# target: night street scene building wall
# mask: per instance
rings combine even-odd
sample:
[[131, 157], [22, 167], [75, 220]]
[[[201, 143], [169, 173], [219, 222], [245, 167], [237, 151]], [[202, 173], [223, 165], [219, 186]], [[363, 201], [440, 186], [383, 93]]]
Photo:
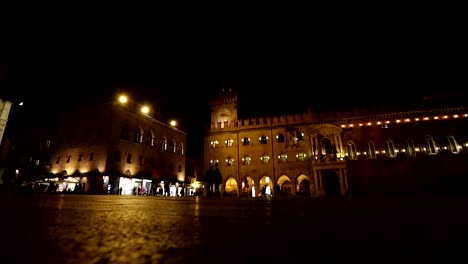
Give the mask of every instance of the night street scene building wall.
[[246, 119], [237, 118], [240, 112], [237, 91], [227, 89], [224, 95], [210, 98], [211, 112], [211, 124], [204, 142], [204, 164], [205, 170], [211, 166], [218, 167], [223, 174], [221, 191], [224, 195], [254, 197], [265, 195], [313, 197], [371, 193], [399, 193], [444, 192], [463, 191], [466, 187], [468, 172], [467, 159], [468, 147], [468, 109], [462, 96], [458, 94], [449, 94], [426, 97], [418, 104], [406, 104], [397, 100], [367, 107], [351, 107], [347, 109], [331, 109], [327, 111], [313, 111], [313, 104], [306, 112], [295, 114], [254, 116]]
[[[186, 140], [187, 133], [154, 118], [158, 113], [143, 113], [144, 108], [131, 100], [116, 101], [103, 104], [74, 107], [58, 112], [50, 117], [51, 126], [43, 122], [33, 125], [33, 130], [28, 130], [33, 142], [29, 147], [23, 147], [21, 155], [15, 155], [9, 144], [4, 144], [3, 151], [25, 162], [12, 162], [13, 157], [4, 160], [3, 180], [9, 182], [13, 179], [17, 188], [30, 191], [72, 192], [77, 193], [137, 195], [181, 195], [182, 187], [194, 194], [191, 182], [185, 184]], [[118, 99], [127, 99], [125, 96]]]

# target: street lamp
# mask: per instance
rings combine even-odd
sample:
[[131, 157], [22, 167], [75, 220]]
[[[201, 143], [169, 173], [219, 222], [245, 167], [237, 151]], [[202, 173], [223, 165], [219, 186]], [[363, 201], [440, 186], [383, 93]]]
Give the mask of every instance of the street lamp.
[[176, 127], [177, 123], [176, 120], [170, 120], [169, 124], [171, 125], [169, 126]]
[[147, 106], [142, 106], [141, 111], [142, 113], [147, 114], [149, 113], [149, 107]]
[[123, 104], [125, 104], [128, 100], [127, 96], [123, 95], [122, 94], [119, 98], [119, 102]]

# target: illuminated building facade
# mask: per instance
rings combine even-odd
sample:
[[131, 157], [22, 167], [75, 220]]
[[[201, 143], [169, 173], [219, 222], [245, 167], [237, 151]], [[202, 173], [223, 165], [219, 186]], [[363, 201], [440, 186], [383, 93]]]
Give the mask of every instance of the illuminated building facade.
[[156, 120], [148, 114], [148, 108], [139, 107], [123, 101], [87, 107], [83, 107], [60, 113], [55, 131], [51, 141], [51, 157], [50, 172], [56, 177], [62, 179], [63, 188], [72, 191], [76, 188], [82, 188], [85, 193], [104, 193], [128, 195], [153, 195], [160, 188], [170, 188], [169, 195], [177, 195], [179, 184], [183, 183], [185, 176], [185, 169], [186, 133], [179, 130], [175, 127]]
[[426, 106], [418, 109], [413, 105], [410, 110], [402, 106], [382, 107], [378, 109], [358, 108], [329, 112], [313, 112], [310, 108], [307, 112], [293, 115], [264, 116], [247, 119], [238, 119], [238, 104], [236, 92], [230, 92], [210, 99], [211, 111], [211, 124], [204, 141], [204, 169], [214, 165], [219, 168], [223, 176], [221, 189], [224, 195], [258, 197], [264, 188], [267, 195], [282, 196], [300, 196], [307, 197], [344, 195], [350, 193], [409, 193], [421, 191], [438, 191], [456, 186], [463, 189], [468, 177], [467, 155], [468, 151], [468, 107], [461, 106], [449, 107], [438, 105], [433, 108]]

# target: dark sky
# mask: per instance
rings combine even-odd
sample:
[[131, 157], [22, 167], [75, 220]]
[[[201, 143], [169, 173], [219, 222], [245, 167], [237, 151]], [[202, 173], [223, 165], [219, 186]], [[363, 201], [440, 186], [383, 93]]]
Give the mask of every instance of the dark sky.
[[162, 114], [168, 118], [175, 117], [182, 120], [181, 128], [189, 133], [189, 142], [198, 140], [191, 137], [199, 137], [201, 133], [200, 119], [204, 122], [209, 118], [208, 98], [224, 88], [237, 88], [239, 95], [239, 110], [242, 117], [275, 113], [303, 111], [309, 105], [316, 109], [325, 108], [344, 102], [353, 102], [350, 107], [370, 101], [384, 101], [389, 99], [395, 102], [410, 102], [416, 98], [427, 94], [445, 92], [451, 90], [468, 91], [466, 78], [468, 70], [464, 54], [458, 53], [458, 49], [448, 49], [449, 44], [432, 51], [429, 47], [422, 49], [406, 48], [383, 50], [361, 48], [353, 50], [316, 50], [312, 53], [301, 53], [292, 48], [275, 55], [265, 51], [250, 50], [245, 54], [237, 50], [220, 53], [206, 53], [207, 48], [194, 52], [172, 47], [152, 53], [139, 52], [138, 45], [132, 45], [130, 50], [120, 53], [115, 49], [110, 50], [90, 48], [78, 50], [72, 53], [65, 48], [50, 46], [27, 52], [20, 52], [16, 49], [4, 56], [0, 56], [0, 62], [8, 66], [5, 80], [0, 81], [0, 97], [22, 99], [39, 105], [64, 106], [74, 102], [100, 102], [114, 99], [116, 94], [121, 91], [128, 93], [138, 101], [160, 106]]

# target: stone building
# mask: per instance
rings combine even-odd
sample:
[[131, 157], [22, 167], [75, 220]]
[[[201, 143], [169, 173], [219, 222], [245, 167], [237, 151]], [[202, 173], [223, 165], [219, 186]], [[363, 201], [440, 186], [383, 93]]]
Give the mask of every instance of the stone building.
[[60, 113], [50, 144], [51, 154], [50, 171], [53, 177], [59, 180], [59, 184], [62, 191], [83, 191], [89, 193], [105, 193], [129, 195], [144, 195], [153, 194], [157, 191], [169, 195], [177, 195], [184, 182], [185, 170], [186, 133], [181, 131], [175, 127], [159, 121], [148, 114], [140, 111], [138, 104], [113, 102], [99, 105], [82, 107]]
[[319, 111], [315, 112], [310, 109], [306, 112], [292, 115], [263, 116], [247, 119], [239, 119], [237, 93], [229, 92], [210, 99], [211, 113], [211, 124], [204, 139], [204, 167], [206, 171], [211, 166], [218, 167], [222, 173], [223, 179], [221, 188], [224, 195], [259, 197], [264, 189], [265, 195], [284, 196], [336, 196], [351, 193], [409, 193], [431, 191], [446, 191], [456, 189], [462, 189], [468, 178], [467, 154], [468, 150], [468, 107], [457, 104], [450, 105], [451, 101], [443, 98], [449, 105], [444, 104], [406, 105], [400, 105], [376, 108], [353, 108], [345, 110], [324, 112]]

